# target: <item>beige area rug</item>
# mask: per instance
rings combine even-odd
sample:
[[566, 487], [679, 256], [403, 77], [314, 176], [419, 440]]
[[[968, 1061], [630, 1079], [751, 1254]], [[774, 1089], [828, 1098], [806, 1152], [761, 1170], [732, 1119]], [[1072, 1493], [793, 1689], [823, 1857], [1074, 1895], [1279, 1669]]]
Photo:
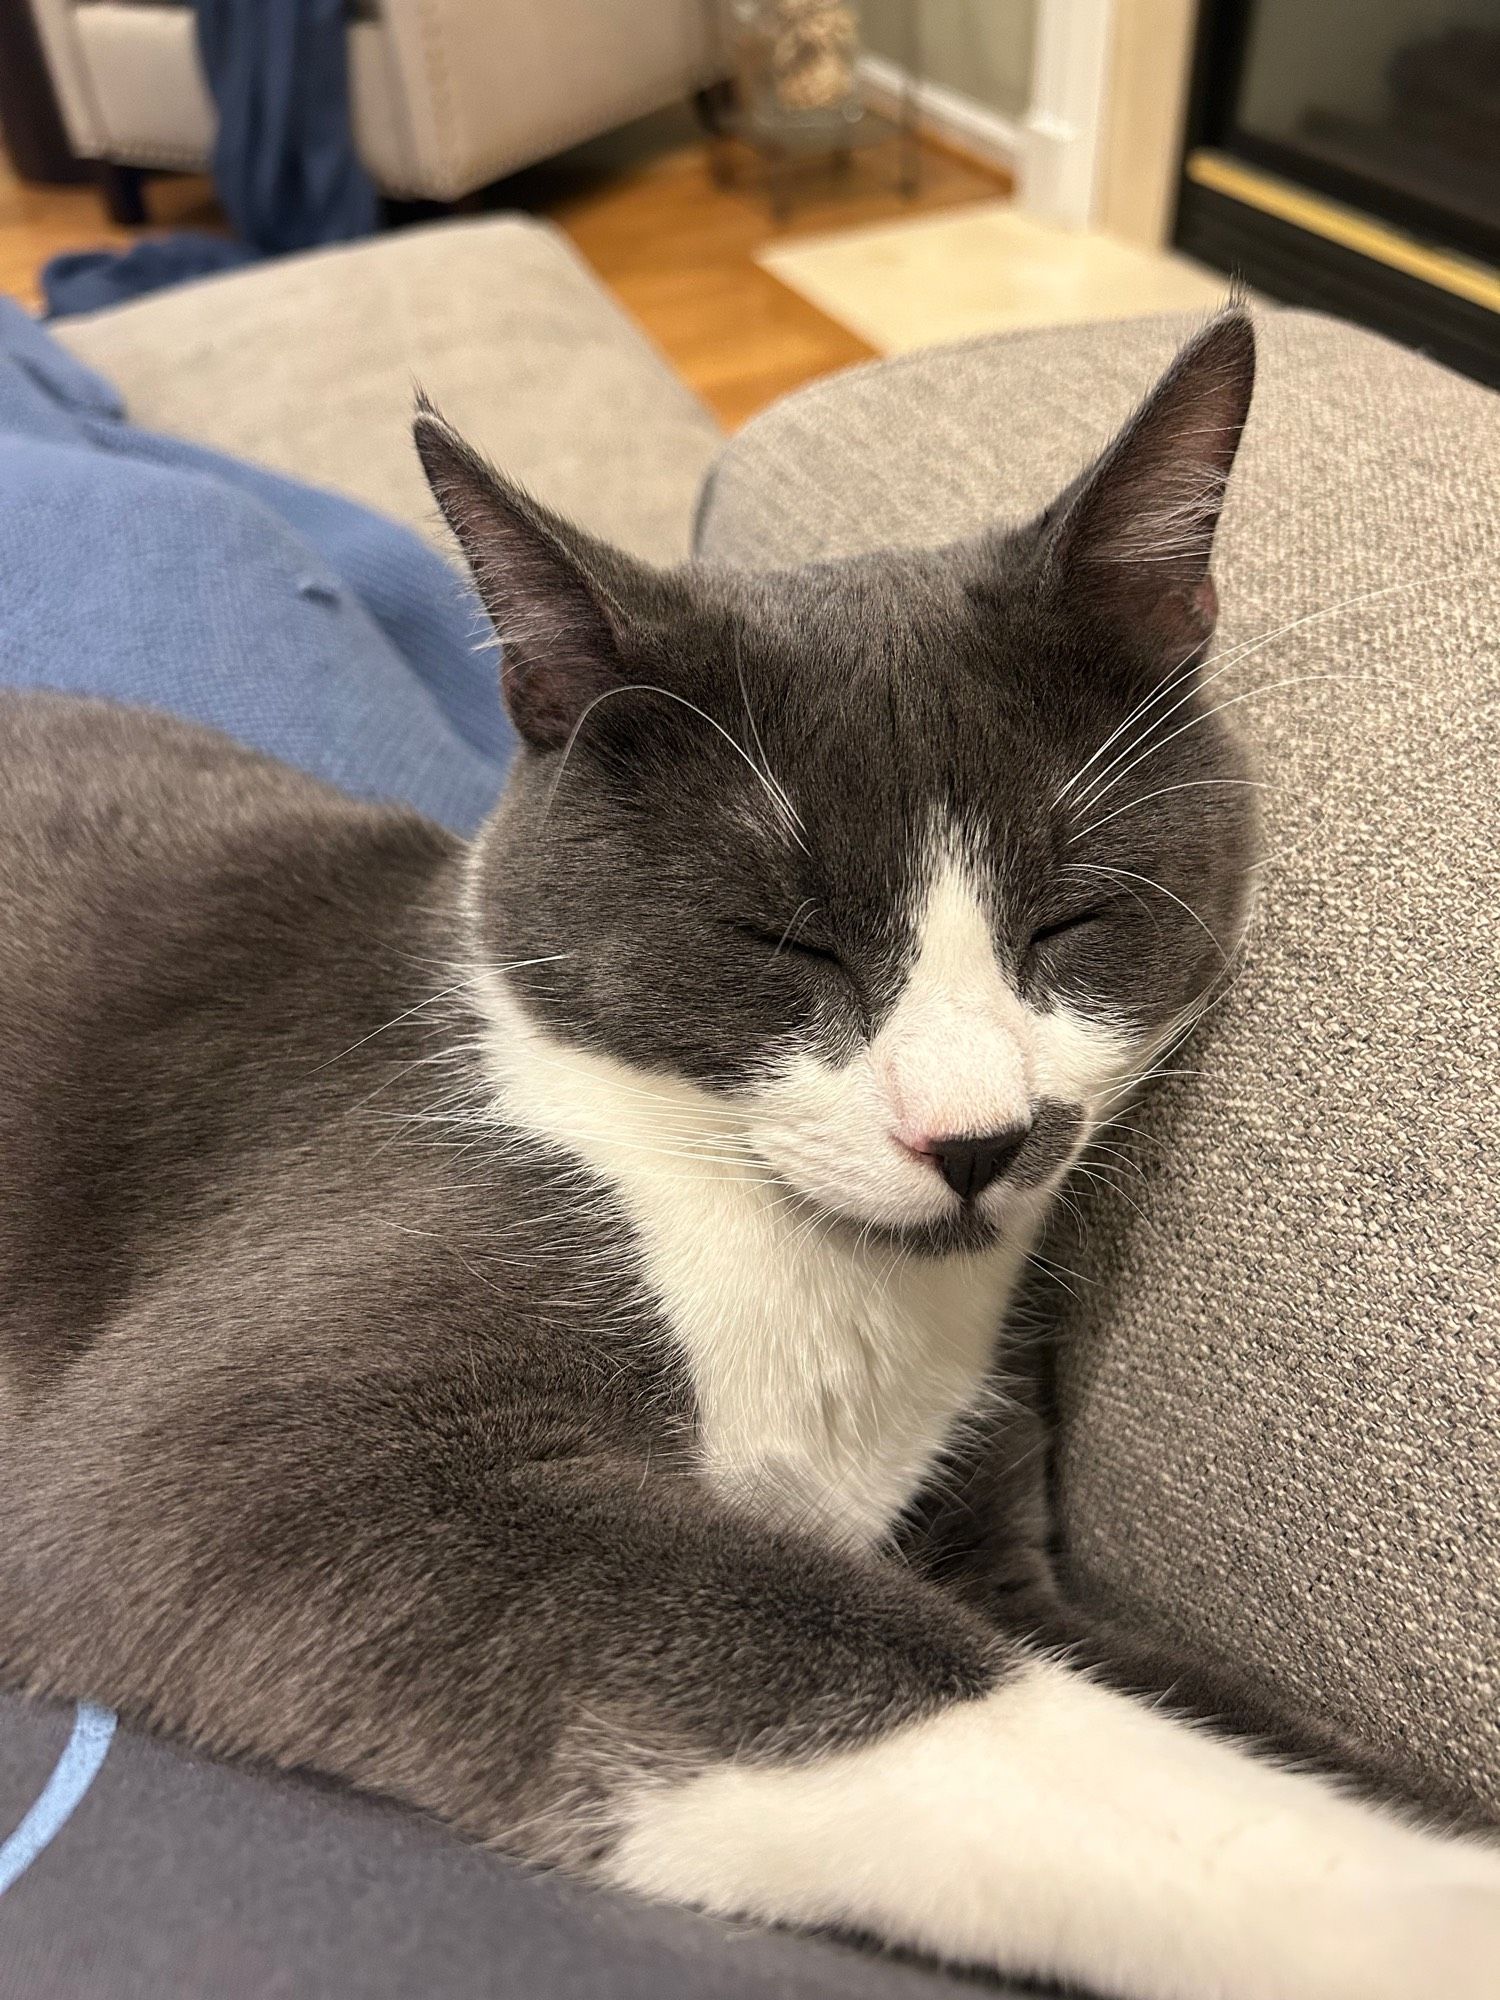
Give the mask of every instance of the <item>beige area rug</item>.
[[1223, 302], [1230, 286], [1226, 277], [1174, 254], [1150, 251], [1107, 237], [1041, 223], [997, 201], [942, 215], [824, 235], [768, 248], [757, 259], [764, 269], [887, 355], [1008, 329], [1213, 307]]

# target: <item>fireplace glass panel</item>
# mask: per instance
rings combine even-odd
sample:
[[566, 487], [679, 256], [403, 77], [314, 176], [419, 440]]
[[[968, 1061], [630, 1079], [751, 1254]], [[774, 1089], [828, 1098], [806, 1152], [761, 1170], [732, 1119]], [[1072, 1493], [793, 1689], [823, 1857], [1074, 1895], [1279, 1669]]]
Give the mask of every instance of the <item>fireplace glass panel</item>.
[[1500, 0], [1252, 0], [1247, 16], [1230, 143], [1234, 150], [1459, 248], [1493, 253], [1500, 244]]

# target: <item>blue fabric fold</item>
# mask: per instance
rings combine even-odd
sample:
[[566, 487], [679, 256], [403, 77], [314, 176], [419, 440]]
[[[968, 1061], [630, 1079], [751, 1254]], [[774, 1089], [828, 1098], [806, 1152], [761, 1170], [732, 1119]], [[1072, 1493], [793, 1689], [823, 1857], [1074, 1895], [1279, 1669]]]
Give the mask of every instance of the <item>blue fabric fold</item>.
[[246, 244], [202, 231], [182, 231], [142, 240], [123, 251], [103, 249], [61, 253], [48, 261], [41, 271], [41, 287], [48, 317], [62, 317], [105, 309], [161, 289], [262, 261], [262, 253]]
[[212, 158], [215, 185], [232, 225], [242, 240], [269, 255], [353, 239], [372, 232], [378, 219], [377, 194], [354, 149], [348, 84], [346, 0], [195, 0], [198, 49], [220, 119]]
[[208, 724], [358, 795], [402, 801], [467, 834], [493, 804], [515, 741], [502, 711], [493, 656], [474, 647], [485, 626], [475, 595], [435, 552], [404, 528], [350, 501], [184, 441], [161, 437], [129, 425], [112, 385], [79, 363], [13, 303], [0, 299], [0, 685], [49, 688], [153, 706]]
[[188, 230], [147, 239], [120, 253], [106, 249], [62, 254], [44, 265], [40, 279], [49, 318], [91, 311], [270, 256], [356, 239], [374, 231], [380, 218], [377, 192], [355, 149], [349, 97], [345, 0], [195, 0], [197, 50], [219, 116], [211, 164], [218, 195], [235, 232], [235, 240]]

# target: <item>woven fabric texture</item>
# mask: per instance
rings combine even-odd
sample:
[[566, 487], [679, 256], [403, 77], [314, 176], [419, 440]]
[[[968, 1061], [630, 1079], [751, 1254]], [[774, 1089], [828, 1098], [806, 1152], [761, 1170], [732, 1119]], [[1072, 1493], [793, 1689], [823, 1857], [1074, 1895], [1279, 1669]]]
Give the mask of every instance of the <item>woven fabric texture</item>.
[[196, 441], [360, 499], [448, 546], [409, 436], [414, 387], [420, 383], [460, 430], [541, 499], [643, 556], [666, 562], [686, 556], [696, 490], [722, 439], [717, 424], [591, 276], [559, 231], [519, 217], [435, 225], [215, 277], [102, 313], [55, 322], [53, 332], [77, 357], [115, 383], [134, 424]]
[[[1217, 683], [1261, 767], [1267, 856], [1240, 976], [1139, 1107], [1085, 1198], [1087, 1230], [1065, 1259], [1089, 1280], [1063, 1301], [1061, 1487], [1066, 1535], [1077, 1586], [1121, 1612], [1220, 1656], [1375, 1740], [1461, 1798], [1500, 1813], [1500, 1201], [1495, 1180], [1500, 968], [1495, 921], [1500, 793], [1500, 399], [1410, 353], [1317, 316], [1273, 313], [1262, 322], [1260, 386], [1215, 557], [1222, 609]], [[699, 523], [705, 557], [761, 567], [897, 543], [932, 543], [1041, 506], [1121, 421], [1194, 322], [1174, 318], [1018, 335], [868, 368], [811, 389], [749, 425], [720, 459]], [[1119, 803], [1149, 790], [1149, 764], [1116, 791]]]

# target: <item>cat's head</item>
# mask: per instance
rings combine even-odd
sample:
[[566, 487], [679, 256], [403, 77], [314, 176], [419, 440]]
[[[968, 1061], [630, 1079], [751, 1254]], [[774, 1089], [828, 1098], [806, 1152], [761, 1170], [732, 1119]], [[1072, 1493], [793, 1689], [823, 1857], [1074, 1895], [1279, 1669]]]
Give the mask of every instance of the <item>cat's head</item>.
[[1195, 339], [1108, 450], [1038, 520], [935, 551], [895, 552], [760, 576], [700, 567], [655, 573], [570, 527], [504, 483], [428, 409], [417, 417], [418, 448], [501, 638], [504, 694], [524, 746], [472, 870], [476, 946], [555, 1068], [592, 1064], [597, 1122], [657, 1104], [662, 1153], [677, 1151], [709, 1170], [725, 1149], [825, 1216], [933, 1252], [980, 1244], [1012, 1215], [1033, 1213], [1122, 1089], [1222, 973], [1242, 920], [1254, 825], [1243, 769], [1202, 670], [1217, 615], [1209, 552], [1252, 390], [1251, 324], [1232, 312]]

